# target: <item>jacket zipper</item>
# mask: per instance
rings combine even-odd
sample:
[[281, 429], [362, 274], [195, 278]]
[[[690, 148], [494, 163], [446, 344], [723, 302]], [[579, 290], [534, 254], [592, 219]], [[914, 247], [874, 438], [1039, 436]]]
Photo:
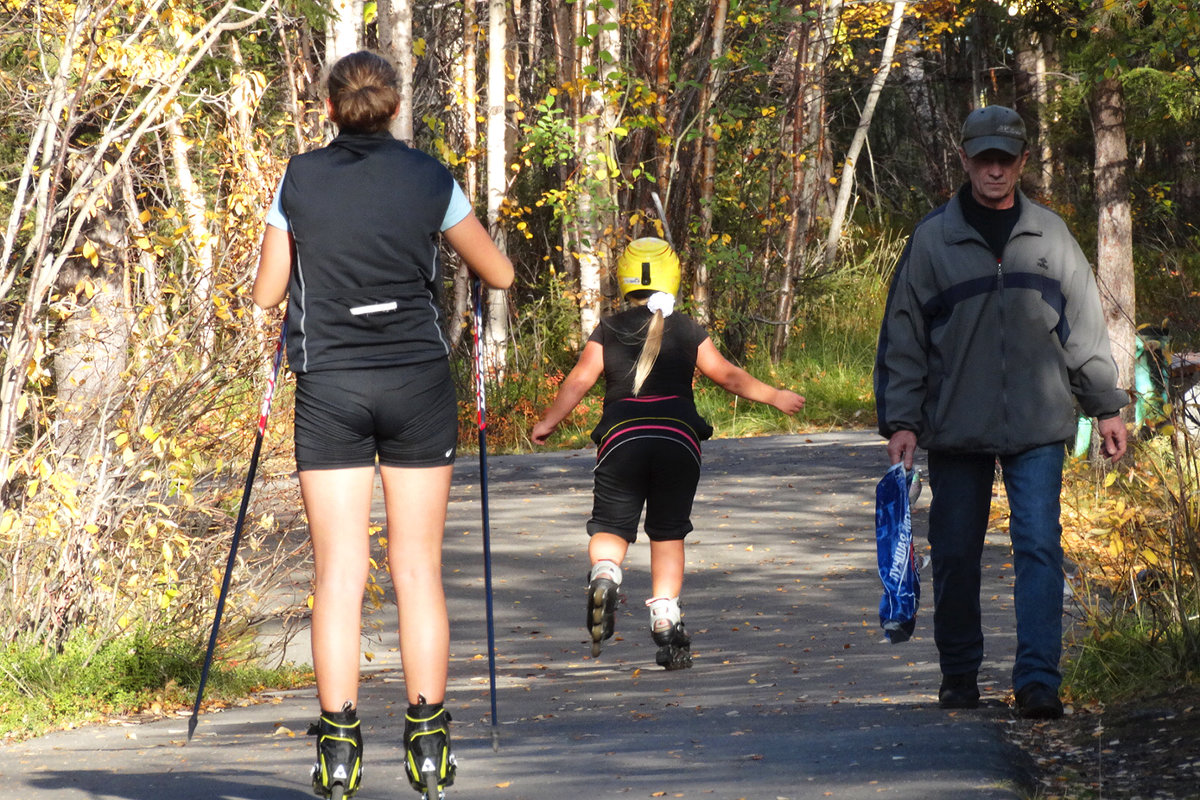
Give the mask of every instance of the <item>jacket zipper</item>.
[[[1000, 337], [999, 358], [999, 372], [1001, 385], [1000, 396], [1001, 407], [1004, 418], [1004, 428], [1005, 436], [1010, 429], [1007, 417], [1008, 406], [1007, 399], [1006, 340], [1005, 331], [1004, 277], [1002, 256], [997, 258], [997, 292], [999, 307], [999, 329], [997, 333]], [[1008, 441], [1004, 441], [1007, 450]]]

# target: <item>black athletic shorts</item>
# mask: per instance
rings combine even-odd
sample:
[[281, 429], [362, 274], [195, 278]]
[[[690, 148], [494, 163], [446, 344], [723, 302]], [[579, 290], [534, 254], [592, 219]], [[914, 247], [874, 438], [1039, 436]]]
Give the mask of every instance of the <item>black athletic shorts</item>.
[[594, 501], [592, 517], [587, 524], [588, 533], [608, 532], [622, 537], [631, 543], [636, 540], [639, 520], [645, 506], [645, 531], [651, 541], [681, 540], [693, 529], [690, 517], [700, 473], [700, 463], [693, 449], [671, 439], [647, 437], [627, 439], [616, 444], [597, 465], [594, 472]]
[[402, 467], [425, 467], [452, 464], [455, 458], [458, 426], [456, 393], [447, 358], [410, 365], [346, 370], [319, 371], [297, 374], [295, 409], [295, 447], [297, 466], [300, 470], [348, 468], [375, 465], [377, 456], [380, 465]]

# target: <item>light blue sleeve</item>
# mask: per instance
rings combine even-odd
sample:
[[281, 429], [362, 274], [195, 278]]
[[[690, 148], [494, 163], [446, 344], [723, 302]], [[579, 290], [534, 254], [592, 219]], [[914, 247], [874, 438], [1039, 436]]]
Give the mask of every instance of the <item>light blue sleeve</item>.
[[274, 198], [266, 216], [266, 223], [272, 226], [290, 232], [290, 222], [281, 206], [281, 194], [283, 179], [281, 178], [276, 190]]
[[460, 222], [473, 212], [472, 206], [456, 180], [453, 183], [452, 194], [440, 230], [445, 231]]

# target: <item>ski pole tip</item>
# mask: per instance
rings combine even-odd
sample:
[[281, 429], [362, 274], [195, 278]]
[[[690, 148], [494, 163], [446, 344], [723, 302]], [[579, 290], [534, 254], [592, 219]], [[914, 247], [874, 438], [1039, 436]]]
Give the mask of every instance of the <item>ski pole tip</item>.
[[499, 729], [493, 728], [491, 732], [491, 743], [493, 752], [499, 752]]
[[193, 737], [198, 722], [198, 718], [194, 713], [189, 719], [187, 737], [187, 743], [190, 743]]

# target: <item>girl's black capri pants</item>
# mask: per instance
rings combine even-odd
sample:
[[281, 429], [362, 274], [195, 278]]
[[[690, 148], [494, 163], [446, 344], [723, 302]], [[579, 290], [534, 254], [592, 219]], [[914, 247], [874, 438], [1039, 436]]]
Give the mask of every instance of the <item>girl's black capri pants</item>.
[[651, 541], [682, 540], [693, 528], [690, 517], [700, 473], [700, 462], [694, 450], [673, 438], [637, 437], [614, 443], [594, 469], [594, 501], [592, 517], [586, 525], [589, 535], [604, 531], [620, 536], [631, 543], [635, 541], [643, 506], [645, 510], [645, 531]]
[[423, 467], [442, 466], [454, 463], [458, 430], [456, 393], [447, 358], [408, 365], [302, 373], [297, 375], [295, 410], [295, 450], [298, 470], [334, 469], [376, 465], [376, 457], [381, 465], [399, 467]]

